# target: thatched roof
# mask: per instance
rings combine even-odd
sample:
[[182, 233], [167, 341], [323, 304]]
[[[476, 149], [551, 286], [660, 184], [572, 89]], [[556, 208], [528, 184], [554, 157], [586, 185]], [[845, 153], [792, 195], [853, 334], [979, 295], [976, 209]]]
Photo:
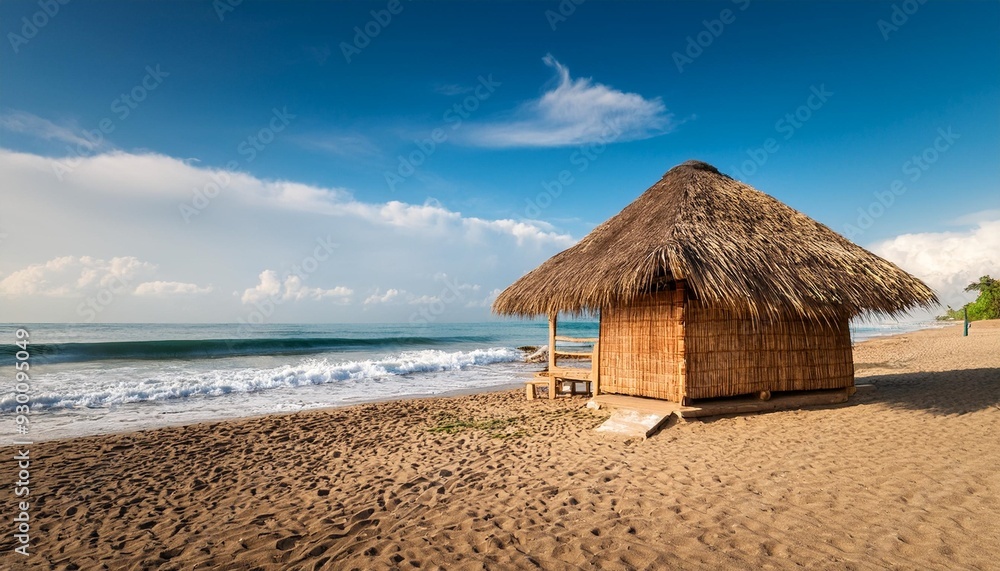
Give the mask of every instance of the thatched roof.
[[707, 163], [688, 161], [671, 169], [645, 193], [570, 248], [554, 256], [503, 291], [492, 306], [496, 314], [531, 316], [558, 312], [589, 313], [682, 280], [697, 299], [712, 306], [729, 308], [752, 317], [794, 315], [821, 320], [862, 315], [899, 315], [915, 307], [931, 307], [939, 303], [932, 289], [895, 265], [858, 246], [828, 228], [770, 196], [725, 175]]

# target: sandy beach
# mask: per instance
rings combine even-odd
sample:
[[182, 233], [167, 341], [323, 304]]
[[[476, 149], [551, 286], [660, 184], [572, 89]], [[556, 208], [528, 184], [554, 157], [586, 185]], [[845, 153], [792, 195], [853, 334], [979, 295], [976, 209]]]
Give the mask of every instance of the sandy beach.
[[[520, 390], [455, 397], [376, 403], [345, 408], [40, 443], [31, 448], [31, 556], [15, 555], [12, 523], [0, 539], [0, 567], [7, 569], [722, 569], [777, 568], [882, 569], [997, 569], [1000, 545], [1000, 322], [977, 322], [966, 339], [957, 326], [871, 340], [855, 347], [857, 382], [874, 384], [842, 406], [675, 423], [647, 441], [622, 441], [592, 432], [607, 413], [584, 409], [585, 398], [526, 401]], [[15, 449], [3, 448], [1, 505], [14, 506]]]

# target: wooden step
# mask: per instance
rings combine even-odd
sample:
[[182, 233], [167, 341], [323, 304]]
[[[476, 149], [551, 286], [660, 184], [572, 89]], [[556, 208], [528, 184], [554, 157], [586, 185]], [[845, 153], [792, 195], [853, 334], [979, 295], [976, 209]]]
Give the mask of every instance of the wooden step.
[[669, 419], [673, 412], [664, 414], [621, 408], [614, 410], [609, 418], [602, 424], [595, 429], [596, 432], [628, 438], [640, 438], [645, 439], [651, 436], [661, 428]]

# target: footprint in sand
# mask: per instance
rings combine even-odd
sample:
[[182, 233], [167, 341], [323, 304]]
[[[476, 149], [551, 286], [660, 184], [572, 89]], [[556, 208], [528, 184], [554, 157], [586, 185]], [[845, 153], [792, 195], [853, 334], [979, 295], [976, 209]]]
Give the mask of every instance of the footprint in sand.
[[308, 556], [313, 557], [318, 557], [324, 553], [329, 549], [329, 545], [322, 544], [315, 547], [308, 552]]
[[287, 551], [295, 547], [298, 541], [302, 536], [298, 535], [294, 535], [282, 539], [276, 542], [276, 549], [283, 551]]
[[169, 560], [180, 555], [184, 551], [184, 547], [179, 547], [174, 549], [166, 550], [160, 552], [159, 557], [165, 560]]
[[351, 518], [351, 522], [355, 522], [368, 519], [374, 512], [375, 510], [371, 508], [368, 508], [357, 513]]

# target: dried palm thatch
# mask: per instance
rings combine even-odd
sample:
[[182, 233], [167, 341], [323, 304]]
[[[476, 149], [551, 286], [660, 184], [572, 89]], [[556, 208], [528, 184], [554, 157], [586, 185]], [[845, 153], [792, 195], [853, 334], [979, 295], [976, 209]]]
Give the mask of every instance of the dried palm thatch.
[[677, 280], [685, 280], [692, 297], [705, 305], [730, 310], [754, 319], [794, 316], [827, 322], [855, 316], [900, 315], [915, 307], [932, 307], [939, 303], [932, 289], [895, 265], [858, 246], [828, 228], [770, 196], [720, 173], [714, 166], [690, 160], [669, 170], [660, 180], [618, 214], [603, 223], [575, 245], [553, 257], [503, 291], [492, 306], [497, 314], [529, 316], [560, 312], [591, 313], [612, 305], [626, 304], [644, 294], [662, 289]]

